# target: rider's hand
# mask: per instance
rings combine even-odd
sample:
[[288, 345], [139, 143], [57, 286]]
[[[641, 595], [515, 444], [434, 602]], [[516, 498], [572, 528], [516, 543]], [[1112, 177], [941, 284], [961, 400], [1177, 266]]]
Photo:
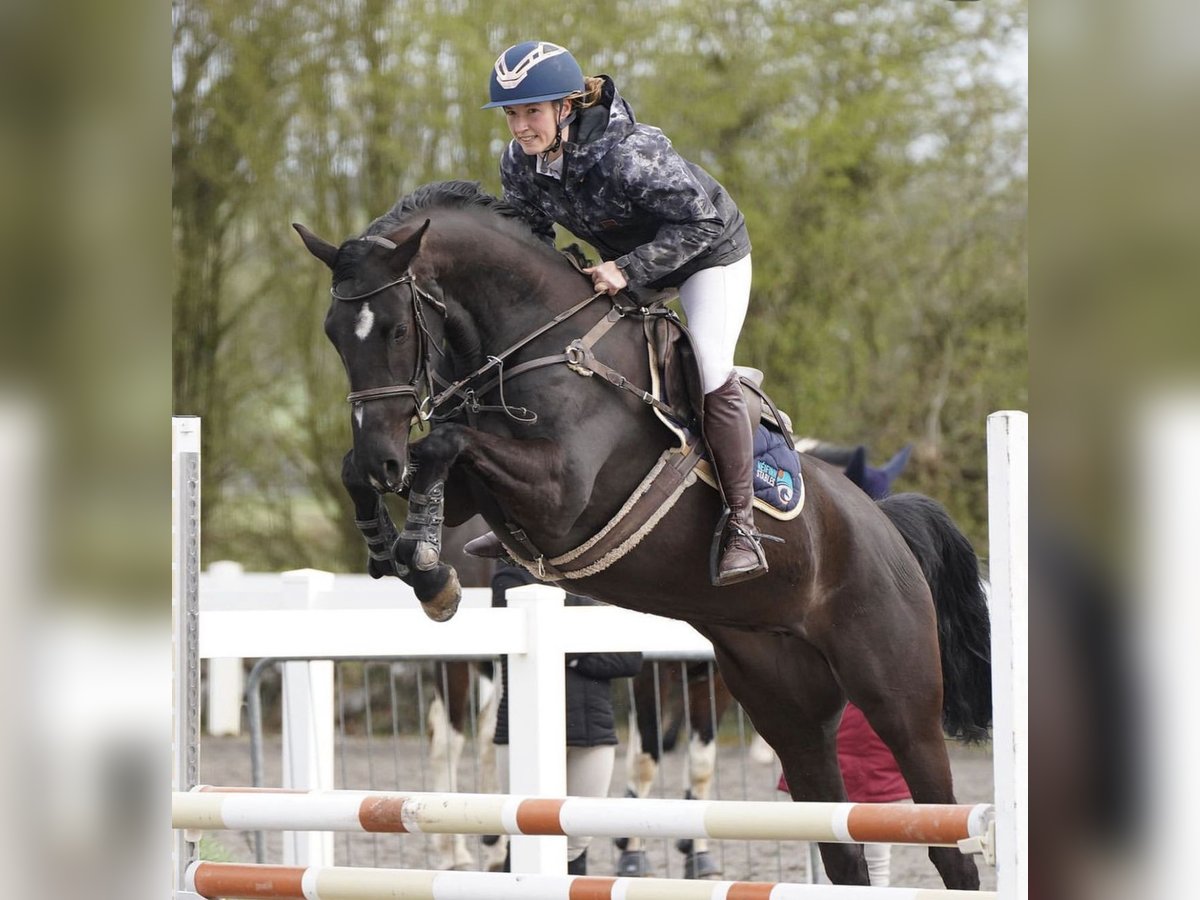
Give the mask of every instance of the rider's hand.
[[628, 284], [627, 280], [615, 262], [607, 261], [596, 266], [584, 268], [583, 272], [591, 276], [596, 291], [614, 295]]

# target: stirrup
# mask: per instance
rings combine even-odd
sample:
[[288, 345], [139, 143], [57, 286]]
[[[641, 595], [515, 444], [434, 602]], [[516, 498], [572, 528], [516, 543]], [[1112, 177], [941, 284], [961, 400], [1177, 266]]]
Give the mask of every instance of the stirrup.
[[783, 539], [770, 535], [766, 535], [756, 532], [748, 532], [739, 526], [733, 526], [751, 543], [759, 564], [753, 567], [726, 574], [725, 579], [720, 578], [719, 568], [722, 555], [723, 540], [732, 513], [729, 507], [725, 506], [718, 520], [710, 548], [710, 582], [715, 586], [725, 586], [754, 578], [767, 573], [769, 569], [762, 543], [764, 539], [783, 543]]

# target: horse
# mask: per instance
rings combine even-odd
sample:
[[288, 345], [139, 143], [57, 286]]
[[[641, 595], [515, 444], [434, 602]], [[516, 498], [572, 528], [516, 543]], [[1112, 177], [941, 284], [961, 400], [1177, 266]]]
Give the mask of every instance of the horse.
[[[767, 542], [768, 575], [717, 588], [710, 577], [710, 538], [723, 510], [716, 491], [682, 476], [680, 437], [658, 419], [644, 329], [663, 309], [593, 292], [589, 279], [520, 220], [516, 211], [467, 181], [429, 184], [404, 197], [360, 234], [336, 246], [297, 224], [305, 248], [332, 272], [331, 301], [323, 325], [348, 374], [352, 447], [341, 474], [367, 541], [392, 544], [392, 563], [434, 621], [454, 615], [461, 593], [455, 571], [440, 560], [441, 529], [480, 513], [508, 549], [545, 580], [622, 607], [685, 620], [712, 642], [720, 672], [756, 728], [777, 752], [796, 801], [844, 801], [835, 745], [836, 722], [848, 698], [893, 751], [917, 803], [955, 803], [944, 735], [985, 735], [990, 722], [990, 670], [987, 610], [973, 547], [938, 503], [916, 494], [896, 495], [876, 504], [829, 464], [803, 457], [806, 500], [800, 513], [786, 522], [758, 516], [758, 528], [779, 542]], [[826, 870], [834, 883], [868, 884], [862, 846], [827, 843], [820, 847]], [[979, 889], [977, 865], [956, 848], [933, 847], [928, 854], [948, 889]], [[625, 531], [627, 503], [642, 485], [653, 513], [613, 549], [582, 568], [571, 563]], [[408, 494], [404, 529], [397, 534], [380, 494]], [[425, 437], [409, 440], [420, 422], [430, 427]], [[647, 474], [667, 476], [648, 487]], [[595, 378], [597, 359], [608, 371]]]
[[[715, 774], [717, 729], [734, 700], [719, 670], [706, 661], [664, 665], [648, 660], [631, 684], [634, 725], [627, 762], [628, 781], [626, 796], [646, 798], [650, 794], [662, 754], [673, 750], [682, 731], [688, 732], [687, 757], [688, 788], [685, 796], [690, 799], [709, 799]], [[793, 438], [797, 449], [842, 468], [846, 477], [875, 501], [891, 493], [891, 487], [908, 462], [912, 445], [905, 446], [881, 467], [869, 466], [865, 446], [846, 447], [818, 440]], [[680, 839], [675, 846], [684, 856], [684, 878], [716, 878], [722, 870], [709, 850], [706, 839]], [[651, 872], [641, 838], [614, 839], [620, 852], [616, 874], [627, 877], [642, 877]]]

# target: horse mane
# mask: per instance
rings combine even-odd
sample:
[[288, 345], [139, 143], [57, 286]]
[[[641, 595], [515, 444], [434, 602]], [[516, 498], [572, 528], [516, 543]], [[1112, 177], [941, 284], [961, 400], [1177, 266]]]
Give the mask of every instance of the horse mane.
[[513, 222], [520, 227], [515, 231], [533, 245], [542, 244], [516, 208], [507, 202], [484, 191], [478, 181], [451, 180], [429, 183], [400, 198], [387, 212], [372, 222], [361, 236], [385, 234], [395, 230], [422, 211], [440, 209], [476, 210], [491, 213], [496, 220]]
[[452, 210], [479, 211], [482, 219], [502, 226], [502, 230], [527, 245], [533, 251], [547, 251], [551, 249], [535, 235], [532, 229], [513, 205], [484, 191], [476, 181], [449, 180], [426, 184], [399, 199], [388, 211], [374, 220], [357, 238], [346, 241], [340, 248], [334, 270], [334, 282], [352, 276], [358, 265], [373, 245], [361, 238], [391, 234], [425, 210]]

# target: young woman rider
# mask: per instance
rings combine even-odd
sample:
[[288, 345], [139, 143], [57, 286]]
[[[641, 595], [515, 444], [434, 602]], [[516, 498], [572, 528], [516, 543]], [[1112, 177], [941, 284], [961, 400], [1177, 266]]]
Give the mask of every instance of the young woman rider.
[[750, 244], [743, 216], [725, 189], [702, 168], [682, 158], [659, 129], [639, 123], [609, 76], [584, 77], [578, 63], [565, 48], [545, 41], [529, 41], [507, 48], [495, 62], [489, 83], [490, 101], [484, 108], [502, 107], [513, 139], [502, 156], [500, 169], [505, 200], [515, 207], [539, 235], [553, 244], [556, 222], [597, 250], [604, 261], [587, 270], [596, 290], [614, 294], [629, 285], [654, 289], [677, 288], [699, 355], [705, 401], [704, 432], [730, 513], [716, 581], [721, 586], [765, 574], [767, 565], [753, 520], [752, 427], [733, 363], [735, 346], [747, 311], [751, 280]]

